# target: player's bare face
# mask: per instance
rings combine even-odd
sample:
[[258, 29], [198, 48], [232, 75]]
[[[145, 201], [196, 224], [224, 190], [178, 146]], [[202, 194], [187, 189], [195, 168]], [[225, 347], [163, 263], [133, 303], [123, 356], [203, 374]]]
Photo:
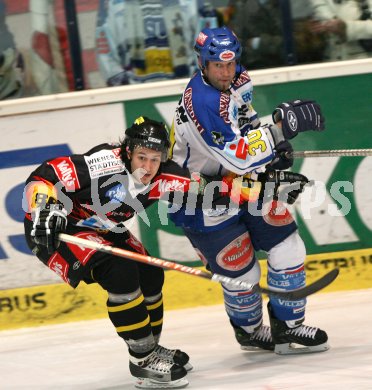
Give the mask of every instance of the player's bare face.
[[136, 147], [132, 153], [128, 152], [128, 157], [130, 158], [132, 174], [137, 181], [145, 185], [149, 184], [159, 170], [161, 162], [161, 152], [146, 148], [142, 147]]
[[235, 76], [236, 70], [236, 61], [234, 60], [226, 62], [208, 61], [207, 65], [204, 70], [204, 74], [212, 86], [221, 91], [227, 90], [232, 82]]

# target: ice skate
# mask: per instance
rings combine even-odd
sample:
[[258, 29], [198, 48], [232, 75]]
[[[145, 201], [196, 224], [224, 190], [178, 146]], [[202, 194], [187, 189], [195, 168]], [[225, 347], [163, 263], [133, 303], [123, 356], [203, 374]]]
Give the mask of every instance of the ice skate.
[[275, 353], [282, 355], [305, 353], [323, 352], [329, 350], [329, 345], [327, 344], [328, 336], [324, 331], [316, 327], [307, 326], [302, 324], [294, 328], [288, 327], [285, 321], [281, 321], [274, 317], [270, 305], [268, 305], [272, 336], [275, 346]]
[[186, 387], [188, 384], [188, 380], [184, 378], [186, 376], [187, 372], [185, 368], [176, 364], [169, 360], [159, 357], [155, 351], [144, 358], [140, 359], [130, 356], [129, 367], [132, 376], [136, 377], [135, 387], [145, 389], [177, 389]]
[[230, 321], [234, 329], [236, 339], [241, 346], [241, 350], [252, 351], [256, 351], [260, 349], [273, 351], [275, 346], [272, 339], [270, 327], [265, 325], [261, 325], [259, 329], [252, 333], [248, 333], [244, 330], [234, 324]]
[[136, 388], [145, 389], [181, 389], [187, 387], [189, 383], [186, 379], [181, 379], [168, 382], [161, 382], [153, 379], [147, 378], [137, 378], [135, 385]]
[[169, 360], [174, 363], [185, 368], [188, 372], [189, 371], [193, 369], [193, 367], [189, 361], [189, 355], [186, 353], [178, 349], [169, 349], [164, 347], [160, 345], [157, 345], [155, 349], [155, 353], [161, 358], [166, 359], [164, 360]]

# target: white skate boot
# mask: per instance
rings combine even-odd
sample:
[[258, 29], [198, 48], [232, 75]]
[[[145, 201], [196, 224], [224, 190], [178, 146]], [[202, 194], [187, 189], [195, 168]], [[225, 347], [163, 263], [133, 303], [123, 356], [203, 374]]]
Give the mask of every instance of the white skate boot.
[[178, 349], [169, 349], [162, 346], [158, 344], [155, 349], [155, 353], [160, 357], [166, 360], [169, 360], [174, 363], [185, 368], [188, 371], [192, 370], [193, 368], [189, 361], [189, 355], [186, 353]]

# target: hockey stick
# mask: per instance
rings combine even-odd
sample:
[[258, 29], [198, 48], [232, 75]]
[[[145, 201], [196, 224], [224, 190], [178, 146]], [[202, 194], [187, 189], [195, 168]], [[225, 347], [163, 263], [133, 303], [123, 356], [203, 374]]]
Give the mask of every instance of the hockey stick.
[[339, 272], [339, 269], [333, 269], [322, 277], [311, 284], [302, 288], [292, 291], [277, 291], [262, 287], [258, 285], [253, 285], [243, 281], [234, 279], [217, 274], [212, 274], [198, 269], [173, 262], [133, 252], [120, 248], [114, 247], [100, 243], [62, 233], [57, 237], [63, 242], [81, 246], [103, 252], [113, 255], [156, 266], [166, 269], [173, 270], [196, 276], [213, 281], [226, 283], [232, 286], [245, 288], [257, 292], [267, 294], [288, 300], [296, 300], [301, 299], [322, 289], [334, 281]]
[[323, 150], [301, 151], [295, 151], [291, 153], [288, 152], [284, 154], [287, 157], [299, 158], [314, 157], [342, 157], [365, 156], [372, 156], [372, 149], [343, 149], [339, 150]]

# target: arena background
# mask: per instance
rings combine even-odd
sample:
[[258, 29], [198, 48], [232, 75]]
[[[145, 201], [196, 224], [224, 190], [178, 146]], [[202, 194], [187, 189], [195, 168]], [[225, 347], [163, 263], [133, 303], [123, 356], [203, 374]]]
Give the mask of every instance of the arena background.
[[[1, 211], [0, 238], [0, 330], [21, 327], [106, 317], [105, 296], [96, 286], [81, 285], [75, 290], [62, 283], [59, 278], [32, 256], [26, 247], [23, 235], [22, 193], [25, 179], [36, 166], [45, 159], [62, 154], [83, 152], [100, 143], [119, 140], [124, 130], [139, 114], [165, 121], [170, 126], [175, 106], [188, 80], [179, 80], [146, 85], [111, 88], [30, 98], [0, 103], [0, 122], [2, 139], [0, 149]], [[306, 266], [309, 283], [334, 267], [341, 268], [340, 276], [326, 291], [367, 288], [372, 288], [372, 196], [371, 189], [372, 157], [333, 157], [298, 159], [292, 169], [317, 181], [315, 189], [325, 191], [325, 200], [319, 204], [311, 194], [312, 189], [308, 189], [292, 209], [308, 251]], [[319, 134], [305, 133], [293, 141], [295, 150], [372, 148], [370, 132], [372, 114], [370, 97], [372, 77], [372, 59], [250, 72], [255, 86], [254, 96], [255, 108], [265, 120], [269, 120], [272, 109], [280, 102], [297, 98], [314, 98], [321, 104], [326, 117], [326, 132]], [[193, 266], [202, 266], [185, 237], [170, 223], [163, 225], [157, 215], [166, 215], [166, 206], [160, 202], [149, 210], [154, 219], [150, 228], [138, 217], [130, 226], [153, 256], [174, 260]], [[220, 285], [173, 271], [167, 271], [164, 296], [165, 310], [222, 303]], [[331, 190], [340, 180], [344, 183], [339, 189], [337, 199], [330, 197]], [[351, 210], [345, 215], [339, 210], [346, 197]], [[261, 263], [265, 263], [264, 254], [259, 254]], [[261, 278], [264, 285], [266, 272]]]

